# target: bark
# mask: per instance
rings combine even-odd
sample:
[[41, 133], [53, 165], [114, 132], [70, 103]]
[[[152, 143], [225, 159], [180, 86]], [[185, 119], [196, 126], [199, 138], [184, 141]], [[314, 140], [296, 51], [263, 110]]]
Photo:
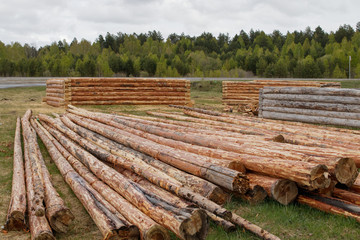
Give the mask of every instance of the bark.
[[[248, 169], [270, 175], [286, 178], [297, 182], [305, 186], [312, 188], [320, 188], [327, 187], [330, 182], [328, 178], [327, 170], [326, 166], [311, 163], [290, 161], [279, 159], [273, 159], [243, 154], [237, 154], [243, 158], [239, 159]], [[151, 143], [151, 149], [147, 148], [142, 148], [145, 153], [153, 155], [163, 161], [169, 161], [168, 158], [160, 159], [158, 152], [164, 152], [166, 146], [161, 145], [162, 147], [157, 150]], [[106, 123], [111, 125], [113, 122], [108, 120], [103, 117], [96, 117], [96, 114], [91, 114], [90, 112], [86, 115], [84, 111], [77, 112], [77, 113]], [[87, 128], [94, 128], [90, 130], [99, 131], [98, 128], [108, 128], [110, 127], [99, 125], [96, 129], [91, 125], [99, 123], [81, 118], [81, 123], [79, 120], [78, 124], [80, 125], [90, 121], [91, 124], [88, 124]], [[112, 131], [116, 131], [121, 134], [116, 134], [116, 136], [112, 136], [112, 139], [121, 138], [119, 135], [130, 135], [125, 132], [115, 128], [111, 128]], [[130, 140], [122, 140], [121, 144], [128, 144], [131, 140], [135, 141], [136, 136], [130, 134], [132, 136]], [[138, 149], [140, 144], [134, 142], [133, 148]], [[171, 148], [171, 152], [169, 148], [169, 154], [174, 155], [175, 149]], [[223, 182], [219, 181], [213, 182], [225, 187]], [[184, 160], [181, 165], [180, 164], [175, 167], [183, 167]], [[228, 184], [226, 189], [233, 190], [229, 186]], [[138, 142], [142, 141], [144, 144], [144, 139], [142, 138]], [[185, 171], [190, 171], [186, 167]], [[176, 152], [182, 151], [180, 149]], [[189, 156], [191, 153], [187, 153]], [[110, 134], [114, 135], [113, 132]], [[156, 153], [152, 152], [156, 151]]]
[[24, 166], [22, 150], [21, 141], [21, 133], [20, 118], [17, 118], [14, 143], [13, 168], [13, 176], [11, 197], [6, 220], [5, 227], [6, 231], [21, 230], [25, 230], [26, 227], [25, 222], [26, 200], [25, 180], [24, 171]]
[[33, 121], [32, 123], [48, 150], [51, 157], [54, 158], [60, 158], [64, 157], [78, 173], [82, 177], [111, 204], [130, 222], [140, 229], [142, 239], [169, 239], [167, 231], [153, 220], [136, 208], [115, 191], [96, 177], [81, 163], [75, 158], [58, 142], [37, 122]]
[[206, 213], [210, 219], [216, 223], [216, 224], [220, 226], [227, 232], [232, 232], [236, 230], [236, 226], [232, 223], [229, 221], [223, 219], [208, 211], [206, 211]]
[[23, 135], [24, 145], [24, 149], [26, 148], [28, 153], [28, 157], [30, 162], [30, 168], [31, 172], [34, 191], [33, 198], [29, 200], [32, 201], [32, 205], [37, 216], [43, 216], [45, 213], [45, 209], [43, 204], [44, 198], [44, 183], [42, 175], [42, 170], [39, 158], [38, 159], [37, 151], [35, 147], [35, 142], [36, 140], [34, 134], [33, 129], [31, 129], [29, 120], [31, 115], [31, 110], [27, 110], [23, 117], [21, 121], [22, 123]]
[[44, 140], [44, 144], [48, 147], [49, 153], [67, 184], [69, 185], [77, 197], [83, 205], [97, 226], [104, 237], [104, 239], [110, 239], [119, 237], [121, 238], [128, 237], [130, 230], [133, 231], [131, 225], [130, 228], [126, 226], [121, 215], [96, 191], [80, 176], [76, 173], [72, 167], [53, 145], [52, 145], [44, 138], [44, 134], [41, 134]]
[[[233, 191], [242, 191], [243, 186], [246, 186], [246, 179], [242, 178], [242, 174], [236, 171], [213, 164], [204, 161], [203, 157], [198, 155], [158, 144], [113, 127], [108, 126], [98, 122], [83, 118], [79, 118], [83, 121], [76, 123], [81, 126], [85, 127], [117, 142], [147, 154], [180, 169], [188, 172], [192, 174], [203, 178]], [[98, 120], [109, 124], [110, 122], [102, 118], [95, 118]]]
[[191, 220], [186, 216], [182, 215], [178, 215], [164, 208], [162, 208], [163, 204], [162, 200], [148, 194], [139, 188], [131, 181], [113, 169], [109, 167], [84, 150], [73, 143], [59, 132], [57, 130], [47, 127], [50, 132], [71, 154], [76, 155], [78, 159], [85, 165], [98, 177], [129, 201], [146, 214], [152, 217], [156, 221], [172, 231], [178, 236], [183, 239], [194, 238], [198, 238], [199, 228], [195, 228], [195, 233], [193, 227], [186, 224]]
[[36, 214], [34, 202], [32, 200], [35, 196], [32, 173], [31, 169], [28, 149], [25, 145], [26, 142], [24, 142], [24, 156], [26, 181], [27, 197], [28, 210], [29, 226], [31, 235], [31, 239], [38, 240], [51, 239], [55, 239], [52, 232], [51, 228], [45, 216], [37, 216]]
[[355, 192], [360, 193], [360, 176], [358, 176], [353, 184], [350, 188], [351, 190]]
[[304, 204], [322, 211], [339, 215], [342, 215], [347, 217], [351, 217], [355, 219], [359, 222], [360, 220], [360, 209], [358, 206], [338, 200], [332, 198], [317, 196], [311, 196], [299, 195], [297, 199], [298, 203]]
[[36, 142], [34, 142], [38, 157], [41, 167], [44, 184], [45, 193], [44, 196], [44, 200], [46, 208], [45, 214], [47, 218], [52, 229], [58, 232], [67, 232], [70, 225], [74, 218], [74, 217], [70, 210], [66, 205], [53, 186], [51, 182], [51, 178], [42, 155], [39, 147], [36, 140]]
[[147, 101], [127, 100], [117, 101], [119, 100], [105, 101], [94, 101], [90, 100], [86, 101], [71, 101], [71, 104], [76, 105], [163, 105], [174, 104], [185, 105], [189, 104], [190, 98], [189, 101], [166, 100], [160, 101], [161, 100]]
[[337, 188], [335, 188], [333, 192], [333, 196], [341, 199], [352, 203], [358, 205], [360, 205], [360, 195], [356, 193], [349, 191]]
[[270, 197], [275, 200], [284, 205], [288, 205], [290, 203], [294, 200], [295, 200], [298, 194], [298, 190], [297, 185], [293, 182], [288, 180], [276, 178], [274, 178], [262, 175], [252, 173], [248, 173], [247, 175], [250, 181], [250, 184], [255, 184], [260, 186], [264, 188], [268, 195]]

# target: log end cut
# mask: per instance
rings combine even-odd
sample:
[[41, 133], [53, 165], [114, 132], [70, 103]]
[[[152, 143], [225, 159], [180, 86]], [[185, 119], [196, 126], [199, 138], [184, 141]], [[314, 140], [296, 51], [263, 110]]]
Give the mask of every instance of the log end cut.
[[232, 184], [233, 186], [233, 191], [237, 192], [241, 194], [246, 194], [250, 188], [249, 179], [244, 175], [240, 173], [239, 173], [237, 177], [235, 177]]
[[354, 161], [352, 159], [348, 158], [339, 158], [335, 160], [336, 162], [335, 168], [334, 170], [335, 176], [339, 183], [341, 183], [345, 185], [350, 186], [354, 183], [359, 173], [358, 174], [357, 168]]
[[57, 232], [67, 232], [69, 226], [74, 219], [74, 217], [70, 210], [68, 208], [64, 208], [61, 206], [62, 208], [54, 213], [55, 214], [51, 214], [51, 217], [49, 222], [52, 228]]
[[220, 205], [222, 205], [226, 203], [226, 202], [230, 200], [230, 198], [229, 194], [225, 193], [221, 188], [217, 187], [212, 190], [206, 198], [207, 198], [212, 201]]
[[161, 226], [156, 224], [157, 225], [154, 225], [145, 232], [141, 233], [143, 234], [142, 239], [147, 240], [169, 240], [170, 238], [169, 234], [167, 230]]
[[35, 237], [34, 235], [34, 240], [55, 240], [55, 238], [52, 233], [51, 231], [43, 231], [39, 232]]
[[13, 211], [9, 217], [8, 218], [6, 223], [4, 227], [5, 230], [10, 231], [19, 231], [24, 230], [26, 229], [24, 213], [21, 211]]
[[312, 168], [312, 169], [310, 172], [310, 185], [309, 187], [313, 189], [318, 189], [325, 188], [329, 186], [331, 182], [331, 180], [329, 177], [328, 169], [325, 165], [319, 164]]
[[272, 185], [271, 190], [271, 194], [273, 199], [284, 205], [288, 205], [290, 203], [295, 200], [298, 194], [298, 188], [295, 182], [288, 180], [283, 179], [279, 179], [276, 183]]
[[182, 223], [180, 228], [183, 235], [182, 238], [185, 239], [206, 239], [208, 232], [209, 227], [209, 223], [207, 215], [205, 211], [200, 209], [197, 209], [192, 212], [191, 217], [188, 218]]

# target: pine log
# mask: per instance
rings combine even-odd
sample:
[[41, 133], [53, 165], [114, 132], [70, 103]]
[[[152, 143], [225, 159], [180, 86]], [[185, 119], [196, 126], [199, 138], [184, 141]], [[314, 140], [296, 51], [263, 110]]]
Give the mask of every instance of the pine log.
[[14, 143], [13, 168], [13, 176], [11, 197], [7, 215], [5, 226], [4, 228], [8, 231], [19, 230], [25, 230], [26, 226], [25, 223], [26, 201], [25, 179], [24, 170], [24, 164], [22, 151], [21, 140], [21, 131], [20, 118], [17, 118]]
[[91, 100], [87, 101], [71, 101], [71, 104], [76, 105], [160, 105], [177, 104], [184, 105], [188, 104], [190, 100], [182, 101], [171, 100], [155, 101], [140, 101], [132, 100], [114, 101], [116, 100], [110, 101], [94, 101]]
[[81, 163], [76, 159], [60, 144], [36, 121], [32, 121], [32, 124], [41, 138], [48, 150], [51, 157], [54, 158], [65, 158], [79, 174], [82, 177], [111, 204], [130, 222], [137, 226], [141, 233], [142, 239], [169, 239], [167, 231], [146, 215], [137, 209], [107, 185], [101, 181], [94, 175]]
[[346, 201], [350, 202], [357, 205], [360, 205], [360, 194], [345, 190], [339, 188], [335, 188], [332, 195], [335, 197], [339, 198]]
[[297, 94], [301, 95], [305, 94], [310, 95], [317, 95], [338, 96], [345, 96], [360, 97], [360, 91], [356, 89], [333, 88], [309, 88], [295, 87], [297, 88], [291, 87], [286, 87], [278, 88], [270, 87], [266, 87], [262, 90], [264, 94]]
[[87, 88], [79, 87], [71, 87], [71, 91], [72, 93], [81, 92], [100, 92], [98, 91], [107, 92], [125, 91], [140, 92], [157, 92], [157, 91], [161, 92], [165, 91], [174, 92], [189, 92], [189, 88], [166, 87], [157, 87], [159, 86], [153, 87], [135, 87], [137, 88], [129, 87], [104, 87], [98, 86], [96, 87], [85, 87]]
[[[89, 119], [81, 118], [83, 121], [76, 123], [81, 126], [85, 127], [117, 142], [147, 154], [180, 169], [188, 172], [192, 174], [206, 179], [214, 183], [233, 191], [243, 192], [243, 189], [247, 188], [246, 180], [241, 173], [236, 171], [206, 162], [201, 156], [172, 148], [162, 145], [153, 142], [113, 127], [108, 126]], [[96, 119], [106, 123], [110, 123], [105, 119]]]
[[34, 188], [33, 198], [29, 200], [32, 201], [32, 205], [34, 209], [36, 216], [42, 216], [45, 214], [45, 210], [43, 202], [44, 200], [44, 183], [42, 174], [42, 170], [40, 162], [38, 158], [37, 151], [35, 147], [35, 140], [33, 130], [30, 126], [29, 120], [31, 115], [31, 110], [27, 110], [22, 119], [21, 118], [23, 133], [24, 149], [27, 148], [28, 157], [30, 161], [30, 168], [32, 175], [32, 180]]
[[169, 101], [185, 101], [189, 99], [189, 97], [183, 96], [165, 96], [161, 95], [149, 96], [142, 96], [142, 94], [137, 94], [139, 95], [123, 96], [119, 95], [115, 96], [73, 96], [72, 94], [71, 100], [74, 101], [120, 101]]
[[[129, 236], [129, 232], [133, 232], [133, 226], [128, 227], [124, 221], [123, 217], [96, 191], [80, 176], [77, 174], [71, 166], [59, 152], [53, 147], [49, 148], [49, 153], [59, 170], [67, 184], [69, 185], [77, 197], [84, 206], [87, 211], [98, 227], [105, 239], [110, 239], [115, 238], [118, 236], [122, 238]], [[44, 144], [48, 144], [48, 141], [44, 141]]]
[[328, 213], [334, 213], [332, 214], [342, 215], [347, 217], [351, 217], [360, 222], [360, 209], [358, 206], [335, 199], [326, 197], [316, 196], [311, 196], [299, 195], [297, 199], [298, 202]]
[[[327, 167], [323, 165], [319, 165], [311, 163], [290, 161], [279, 159], [272, 159], [242, 154], [242, 158], [241, 160], [248, 169], [255, 171], [259, 171], [265, 174], [286, 178], [293, 180], [305, 186], [312, 188], [320, 188], [327, 187], [330, 182], [328, 178]], [[77, 123], [80, 125], [85, 124], [85, 122], [89, 122], [86, 127], [94, 131], [100, 131], [99, 128], [104, 129], [109, 127], [100, 125], [94, 128], [94, 124], [98, 124], [96, 122], [82, 118], [82, 121]], [[152, 149], [144, 148], [147, 154], [154, 154], [152, 155], [160, 158], [158, 152], [160, 151], [164, 152], [166, 146], [160, 145], [162, 146], [161, 150], [156, 150], [152, 145]], [[120, 133], [111, 137], [116, 141], [123, 135], [130, 135], [125, 132], [118, 129], [111, 128], [112, 130], [108, 137], [116, 132]], [[113, 122], [108, 120], [103, 117], [96, 117], [96, 115], [88, 113], [87, 116], [88, 117], [104, 122], [111, 125]], [[136, 137], [131, 134], [131, 140], [120, 140], [122, 144], [129, 144], [130, 141], [135, 139]], [[134, 142], [133, 148], [138, 149], [140, 141], [144, 142], [143, 138], [135, 143]], [[224, 186], [224, 183], [218, 182], [214, 182], [230, 190], [229, 185]], [[77, 113], [84, 116], [84, 110]], [[181, 165], [177, 165], [176, 167], [183, 167], [183, 160]], [[165, 160], [159, 159], [163, 161], [168, 161], [168, 158], [164, 158]], [[172, 148], [171, 155], [176, 149]], [[150, 150], [156, 151], [156, 153], [155, 154]]]
[[316, 95], [304, 94], [299, 95], [295, 94], [265, 94], [264, 92], [264, 98], [272, 100], [277, 100], [294, 101], [309, 102], [313, 102], [318, 103], [316, 102], [329, 103], [352, 104], [358, 105], [359, 101], [360, 101], [360, 97], [339, 96]]
[[68, 125], [71, 129], [84, 138], [95, 143], [101, 147], [114, 154], [121, 157], [126, 153], [134, 156], [140, 159], [146, 163], [156, 168], [170, 176], [174, 178], [197, 193], [220, 205], [225, 203], [228, 199], [228, 195], [217, 186], [205, 180], [190, 174], [188, 174], [156, 159], [110, 140], [106, 138], [101, 135], [86, 129], [79, 126], [74, 126]]
[[247, 193], [242, 195], [238, 194], [233, 194], [237, 197], [239, 197], [244, 200], [248, 202], [252, 205], [256, 205], [265, 200], [267, 196], [267, 193], [264, 188], [259, 185], [254, 184], [250, 183], [250, 188]]
[[89, 97], [98, 96], [165, 96], [177, 96], [179, 97], [184, 96], [188, 96], [189, 94], [190, 93], [184, 92], [175, 92], [161, 91], [163, 92], [155, 91], [147, 91], [149, 92], [143, 91], [119, 91], [103, 92], [99, 91], [95, 92], [81, 92], [77, 91], [79, 92], [74, 92], [72, 93], [72, 97], [79, 96], [85, 96]]
[[[55, 122], [45, 116], [38, 116], [42, 119], [52, 123], [53, 126], [57, 126], [58, 129], [65, 132], [69, 136], [83, 147], [102, 159], [113, 164], [118, 164], [127, 169], [133, 171], [147, 179], [153, 183], [177, 195], [193, 202], [204, 208], [221, 216], [227, 219], [230, 218], [229, 213], [227, 210], [212, 202], [198, 194], [183, 186], [181, 183], [165, 174], [157, 169], [152, 167], [144, 162], [140, 159], [135, 156], [122, 152], [120, 158], [110, 153], [103, 149], [98, 147], [90, 142], [82, 138], [68, 128], [67, 131], [65, 126]], [[101, 146], [106, 148], [106, 144], [100, 144]]]
[[208, 211], [206, 211], [206, 213], [210, 219], [216, 223], [216, 224], [220, 226], [227, 232], [232, 232], [236, 230], [236, 226], [232, 223], [229, 221], [223, 219]]
[[182, 211], [182, 216], [167, 209], [163, 208], [164, 205], [161, 199], [157, 199], [155, 196], [149, 195], [136, 186], [132, 181], [124, 177], [124, 176], [100, 161], [92, 155], [78, 146], [71, 142], [72, 141], [56, 130], [44, 125], [47, 129], [68, 151], [85, 165], [98, 177], [129, 201], [146, 214], [152, 217], [156, 221], [172, 231], [179, 237], [183, 239], [187, 239], [193, 237], [197, 239], [201, 224], [194, 226], [190, 226], [187, 224], [190, 220], [186, 212]]
[[48, 85], [53, 84], [64, 84], [65, 80], [64, 82], [64, 79], [47, 79], [46, 82], [46, 84], [50, 84]]
[[44, 200], [46, 208], [45, 214], [52, 229], [58, 232], [67, 232], [69, 227], [74, 218], [74, 217], [70, 210], [66, 205], [53, 186], [51, 180], [50, 174], [46, 166], [37, 141], [36, 140], [35, 146], [42, 170], [44, 185], [45, 192], [44, 196]]
[[350, 189], [355, 192], [360, 193], [360, 174], [356, 179], [352, 186], [351, 185]]
[[28, 209], [29, 227], [31, 235], [31, 239], [38, 240], [51, 240], [55, 239], [52, 232], [51, 228], [45, 216], [43, 215], [39, 217], [36, 213], [36, 206], [32, 200], [35, 196], [32, 173], [31, 168], [31, 164], [30, 162], [28, 149], [24, 140], [24, 157], [25, 167], [27, 198]]
[[248, 173], [247, 175], [250, 181], [250, 184], [254, 184], [262, 186], [265, 190], [267, 192], [268, 196], [275, 200], [284, 205], [288, 205], [290, 203], [294, 200], [295, 200], [298, 194], [298, 190], [297, 185], [293, 182], [288, 180], [276, 178], [274, 178], [262, 175], [252, 173]]

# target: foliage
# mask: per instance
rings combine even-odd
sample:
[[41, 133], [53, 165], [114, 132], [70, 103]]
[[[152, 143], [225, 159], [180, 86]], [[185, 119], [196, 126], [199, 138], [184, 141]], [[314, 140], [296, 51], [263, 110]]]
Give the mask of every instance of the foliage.
[[242, 30], [232, 38], [227, 34], [219, 34], [216, 38], [212, 33], [205, 32], [198, 36], [193, 37], [183, 34], [171, 34], [165, 39], [159, 31], [137, 34], [130, 34], [122, 33], [101, 35], [93, 42], [83, 39], [79, 42], [75, 37], [70, 44], [63, 40], [36, 49], [28, 44], [22, 45], [18, 43], [5, 44], [0, 41], [0, 76], [89, 76], [138, 76], [161, 77], [240, 77], [254, 75], [261, 77], [287, 77], [316, 78], [320, 77], [347, 78], [349, 74], [349, 56], [351, 56], [351, 77], [360, 77], [360, 21], [354, 30], [350, 25], [345, 24], [341, 26], [334, 32], [327, 33], [319, 26], [313, 30], [309, 27], [302, 31], [287, 32], [284, 36], [278, 29], [267, 35], [264, 31], [250, 29], [249, 34]]

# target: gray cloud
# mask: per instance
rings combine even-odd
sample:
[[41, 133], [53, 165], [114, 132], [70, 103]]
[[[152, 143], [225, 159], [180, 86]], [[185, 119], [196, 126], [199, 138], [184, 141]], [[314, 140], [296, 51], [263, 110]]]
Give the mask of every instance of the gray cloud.
[[231, 37], [242, 29], [248, 32], [251, 28], [255, 30], [259, 29], [269, 33], [276, 29], [284, 33], [287, 31], [302, 30], [309, 26], [313, 29], [320, 25], [325, 31], [335, 31], [341, 24], [350, 24], [354, 27], [359, 20], [358, 13], [360, 2], [356, 0], [320, 0], [314, 1], [306, 0], [300, 1], [290, 0], [286, 1], [282, 0], [172, 0], [80, 0], [76, 1], [66, 0], [40, 0], [34, 1], [15, 0], [2, 2], [0, 10], [0, 41], [7, 43], [15, 42], [28, 43], [39, 46], [63, 39], [70, 41], [75, 37], [79, 39], [83, 38], [93, 41], [101, 34], [122, 32], [129, 33], [139, 33], [154, 30], [161, 31], [164, 37], [172, 33], [184, 33], [190, 35], [198, 35], [205, 31], [217, 35], [221, 33], [229, 33]]

